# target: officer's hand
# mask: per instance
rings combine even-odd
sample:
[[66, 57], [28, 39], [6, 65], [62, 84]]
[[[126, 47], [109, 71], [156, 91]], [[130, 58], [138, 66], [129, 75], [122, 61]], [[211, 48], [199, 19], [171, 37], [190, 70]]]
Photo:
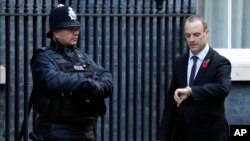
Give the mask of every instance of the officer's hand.
[[104, 96], [103, 94], [104, 98], [110, 97], [112, 94], [113, 87], [108, 85], [109, 84], [105, 84], [107, 83], [103, 81], [98, 81], [101, 86], [102, 87], [104, 91]]
[[91, 97], [95, 100], [97, 100], [99, 98], [103, 98], [104, 96], [104, 89], [103, 88], [98, 81], [92, 80], [89, 87], [90, 88], [89, 91], [90, 97]]

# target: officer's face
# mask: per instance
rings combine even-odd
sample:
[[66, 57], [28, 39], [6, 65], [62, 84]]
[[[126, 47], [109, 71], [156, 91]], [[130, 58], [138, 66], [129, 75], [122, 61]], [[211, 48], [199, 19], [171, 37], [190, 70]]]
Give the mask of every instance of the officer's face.
[[63, 45], [66, 46], [73, 46], [77, 44], [78, 36], [80, 32], [80, 29], [75, 27], [68, 27], [66, 28], [62, 28], [58, 29], [53, 32], [54, 37]]

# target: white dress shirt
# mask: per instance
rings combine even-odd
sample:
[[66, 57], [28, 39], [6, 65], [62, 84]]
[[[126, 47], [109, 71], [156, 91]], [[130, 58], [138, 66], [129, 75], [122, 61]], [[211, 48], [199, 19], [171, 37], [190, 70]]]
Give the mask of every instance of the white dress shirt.
[[[208, 42], [205, 47], [201, 52], [196, 55], [198, 57], [196, 67], [195, 77], [193, 78], [195, 78], [200, 67], [203, 61], [209, 50], [209, 47]], [[190, 50], [189, 53], [189, 57], [188, 64], [187, 79], [187, 83], [189, 87], [189, 80], [191, 72], [192, 67], [193, 65], [193, 61], [192, 56], [194, 56]]]

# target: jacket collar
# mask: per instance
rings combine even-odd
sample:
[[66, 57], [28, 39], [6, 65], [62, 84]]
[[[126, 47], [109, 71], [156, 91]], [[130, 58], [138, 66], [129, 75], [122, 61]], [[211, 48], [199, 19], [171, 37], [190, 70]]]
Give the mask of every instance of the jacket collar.
[[52, 39], [50, 43], [50, 46], [55, 50], [64, 52], [64, 51], [68, 52], [66, 51], [74, 51], [75, 46], [65, 46], [63, 45], [58, 41], [54, 39]]

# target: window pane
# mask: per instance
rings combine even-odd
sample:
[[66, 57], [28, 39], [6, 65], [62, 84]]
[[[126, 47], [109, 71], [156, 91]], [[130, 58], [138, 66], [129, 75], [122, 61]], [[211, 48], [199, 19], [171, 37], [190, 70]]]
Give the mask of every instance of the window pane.
[[238, 0], [236, 1], [232, 0], [232, 41], [232, 48], [250, 48], [250, 42], [249, 38], [250, 34], [250, 17], [248, 13], [250, 12], [250, 8], [249, 7], [250, 1], [248, 0]]
[[198, 9], [197, 13], [203, 16], [207, 22], [208, 23], [209, 31], [209, 44], [214, 48], [228, 48], [228, 35], [227, 37], [228, 33], [228, 7], [227, 9], [228, 4], [228, 0], [204, 0], [201, 2], [202, 1], [198, 1], [199, 4], [197, 5], [200, 6], [203, 2], [204, 7], [203, 8], [199, 7], [196, 9]]
[[212, 47], [217, 48], [228, 48], [227, 40], [228, 30], [228, 18], [227, 5], [228, 0], [206, 0], [205, 12], [204, 13], [204, 18], [207, 20], [210, 32], [209, 41]]

